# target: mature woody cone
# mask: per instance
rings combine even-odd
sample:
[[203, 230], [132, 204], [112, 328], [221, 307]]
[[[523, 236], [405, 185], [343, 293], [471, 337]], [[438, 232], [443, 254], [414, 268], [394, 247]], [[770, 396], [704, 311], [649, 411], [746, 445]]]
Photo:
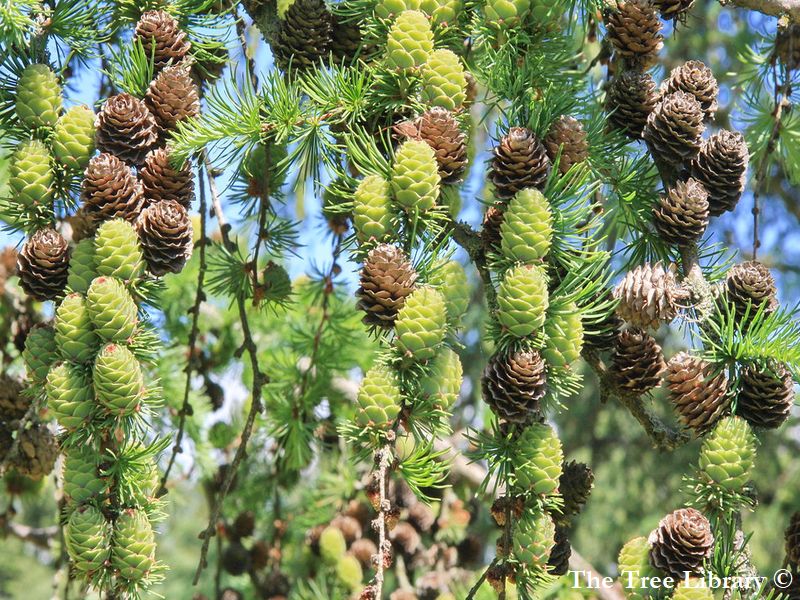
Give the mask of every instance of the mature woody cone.
[[547, 375], [545, 363], [537, 350], [515, 352], [511, 354], [496, 354], [491, 357], [484, 371], [481, 382], [484, 400], [498, 417], [511, 422], [524, 423], [536, 419], [539, 414], [541, 400], [546, 392]]
[[678, 91], [682, 91], [693, 95], [699, 102], [707, 120], [714, 119], [718, 106], [717, 98], [719, 91], [719, 87], [711, 69], [701, 61], [691, 60], [673, 69], [670, 74], [669, 78], [662, 83], [661, 92], [663, 96]]
[[142, 163], [147, 153], [157, 141], [158, 137], [156, 121], [144, 102], [126, 93], [122, 93], [108, 98], [97, 116], [95, 121], [97, 146], [100, 151], [113, 154], [129, 164], [138, 165]]
[[584, 463], [573, 460], [563, 464], [562, 474], [559, 479], [559, 491], [562, 496], [564, 504], [560, 515], [555, 515], [556, 521], [565, 524], [574, 516], [581, 512], [591, 493], [594, 482], [594, 475], [592, 469]]
[[501, 241], [500, 229], [504, 219], [504, 206], [502, 202], [498, 202], [487, 208], [484, 216], [483, 225], [481, 232], [481, 238], [486, 249], [498, 249]]
[[653, 0], [661, 13], [662, 17], [666, 20], [674, 19], [673, 20], [685, 21], [687, 14], [695, 4], [695, 0]]
[[164, 11], [158, 10], [151, 10], [143, 13], [135, 29], [135, 40], [141, 40], [147, 56], [154, 55], [154, 64], [157, 70], [164, 68], [171, 60], [174, 65], [182, 60], [188, 53], [191, 45], [185, 32], [181, 30], [177, 21], [170, 15]]
[[653, 265], [647, 263], [629, 271], [616, 287], [613, 294], [619, 301], [617, 312], [624, 320], [635, 326], [645, 329], [652, 328], [657, 329], [660, 324], [671, 322], [677, 314], [679, 302], [688, 298], [688, 292], [679, 286], [675, 278], [675, 265], [671, 264], [666, 270], [660, 262]]
[[741, 371], [736, 412], [754, 427], [769, 429], [777, 429], [787, 420], [795, 399], [794, 382], [790, 371], [782, 364], [778, 364], [770, 369], [763, 369], [754, 364], [745, 366]]
[[754, 260], [736, 265], [729, 270], [726, 281], [726, 297], [733, 304], [736, 314], [740, 318], [744, 318], [746, 313], [751, 320], [762, 306], [765, 313], [772, 313], [777, 307], [778, 303], [776, 295], [777, 290], [773, 276], [767, 267], [763, 264]]
[[618, 386], [632, 394], [641, 395], [657, 387], [661, 381], [661, 375], [666, 365], [661, 348], [653, 337], [643, 330], [638, 328], [631, 328], [619, 333], [616, 339], [611, 372]]
[[607, 37], [613, 45], [616, 52], [630, 67], [645, 68], [653, 64], [657, 59], [657, 55], [663, 46], [662, 25], [655, 7], [650, 0], [621, 0], [617, 5], [616, 10], [609, 10], [605, 16], [607, 31]]
[[643, 137], [656, 160], [674, 168], [679, 168], [697, 155], [702, 145], [702, 136], [704, 129], [704, 114], [701, 104], [694, 95], [680, 90], [664, 96], [651, 113], [643, 132]]
[[785, 543], [786, 555], [788, 562], [794, 566], [800, 567], [800, 512], [795, 512], [792, 516], [784, 535], [785, 539]]
[[191, 220], [186, 209], [180, 204], [173, 200], [162, 200], [147, 207], [142, 213], [136, 225], [141, 243], [142, 251], [150, 272], [157, 276], [163, 275], [169, 272], [174, 273], [180, 272], [191, 255], [193, 246], [193, 232]]
[[691, 177], [686, 181], [678, 181], [675, 186], [669, 189], [666, 195], [661, 197], [653, 212], [653, 221], [656, 229], [663, 240], [669, 244], [680, 247], [690, 245], [701, 237], [707, 228], [709, 219], [709, 210], [708, 193], [703, 185]]
[[286, 12], [283, 19], [279, 21], [279, 27], [277, 35], [277, 42], [273, 47], [276, 61], [280, 68], [286, 72], [290, 67], [294, 70], [303, 70], [314, 67], [322, 57], [326, 57], [329, 51], [331, 34], [331, 16], [324, 0], [295, 0]]
[[151, 83], [145, 96], [145, 102], [160, 128], [162, 134], [166, 134], [168, 130], [174, 130], [178, 122], [199, 115], [199, 99], [198, 90], [190, 75], [190, 66], [185, 62], [167, 67], [161, 71]]
[[682, 422], [700, 435], [710, 430], [727, 410], [732, 399], [728, 393], [728, 381], [725, 371], [700, 358], [681, 352], [671, 358], [668, 364], [666, 377], [672, 400]]
[[437, 162], [442, 183], [448, 184], [457, 183], [461, 178], [467, 166], [467, 136], [460, 128], [458, 123], [451, 112], [444, 108], [438, 107], [432, 107], [416, 119], [400, 123], [394, 127], [396, 133], [405, 138], [425, 141], [434, 151]]
[[522, 189], [532, 187], [539, 188], [543, 187], [549, 175], [551, 168], [551, 163], [544, 146], [535, 134], [527, 128], [519, 127], [512, 127], [495, 148], [489, 176], [494, 185], [498, 198], [509, 199]]
[[139, 172], [143, 193], [148, 202], [157, 202], [163, 200], [172, 200], [177, 202], [188, 210], [194, 198], [194, 183], [191, 166], [188, 161], [183, 164], [182, 168], [176, 169], [171, 165], [169, 151], [165, 148], [157, 148], [148, 154], [142, 167]]
[[0, 421], [8, 422], [17, 420], [25, 416], [31, 401], [30, 398], [22, 394], [23, 388], [22, 383], [16, 378], [4, 373], [0, 375]]
[[360, 27], [358, 23], [353, 21], [343, 23], [335, 14], [331, 14], [331, 33], [330, 48], [335, 62], [338, 64], [344, 63], [349, 64], [358, 56], [362, 41], [362, 35]]
[[414, 290], [417, 274], [410, 262], [401, 249], [389, 244], [381, 244], [369, 252], [361, 273], [360, 286], [357, 293], [359, 299], [358, 306], [366, 313], [363, 319], [366, 324], [386, 328], [392, 328], [399, 311], [403, 306], [406, 298]]
[[704, 143], [698, 155], [691, 163], [690, 172], [693, 177], [705, 186], [709, 194], [709, 210], [712, 217], [735, 208], [744, 190], [746, 182], [746, 172], [749, 160], [749, 151], [743, 135], [738, 132], [722, 130], [708, 138]]
[[661, 520], [658, 527], [650, 535], [648, 541], [651, 545], [650, 560], [652, 566], [676, 577], [684, 577], [686, 572], [693, 574], [700, 574], [705, 560], [710, 557], [713, 548], [714, 538], [708, 519], [695, 509], [685, 508], [674, 511]]
[[82, 195], [85, 212], [95, 222], [121, 217], [130, 222], [136, 221], [143, 207], [144, 200], [141, 190], [130, 168], [115, 155], [106, 152], [92, 158], [85, 172], [82, 184]]
[[17, 270], [23, 290], [29, 295], [38, 300], [51, 300], [62, 293], [67, 283], [69, 262], [69, 247], [67, 242], [56, 230], [48, 228], [37, 231], [28, 239], [17, 257]]
[[631, 139], [640, 139], [648, 117], [657, 104], [658, 98], [656, 91], [656, 85], [649, 73], [636, 70], [628, 70], [622, 72], [613, 79], [608, 89], [605, 108], [609, 115], [609, 121], [618, 129], [623, 130]]
[[58, 442], [54, 434], [43, 424], [37, 423], [22, 431], [19, 439], [17, 453], [10, 461], [10, 466], [21, 474], [34, 479], [40, 479], [52, 472], [59, 451]]
[[571, 116], [561, 115], [551, 126], [544, 140], [544, 145], [550, 160], [555, 163], [556, 157], [560, 155], [558, 169], [561, 174], [565, 174], [573, 165], [584, 162], [589, 157], [589, 146], [586, 132], [580, 121]]
[[557, 524], [555, 530], [555, 544], [551, 551], [547, 564], [548, 566], [548, 572], [552, 575], [561, 576], [566, 574], [569, 569], [569, 561], [572, 551], [568, 536], [568, 528], [562, 525]]

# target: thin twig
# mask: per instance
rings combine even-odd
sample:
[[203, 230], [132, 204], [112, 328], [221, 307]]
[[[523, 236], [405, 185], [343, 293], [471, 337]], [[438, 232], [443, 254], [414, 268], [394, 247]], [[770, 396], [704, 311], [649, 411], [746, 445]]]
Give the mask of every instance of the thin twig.
[[482, 279], [488, 304], [491, 311], [496, 310], [497, 306], [496, 292], [491, 277], [487, 263], [484, 245], [479, 233], [466, 223], [462, 222], [453, 223], [453, 238], [457, 244], [466, 250], [471, 260], [475, 265]]
[[391, 453], [388, 446], [383, 446], [378, 453], [378, 471], [377, 475], [379, 479], [379, 510], [377, 519], [378, 547], [376, 571], [373, 581], [374, 581], [375, 592], [374, 597], [379, 600], [382, 598], [385, 565], [389, 543], [387, 536], [386, 520], [391, 509], [391, 505], [386, 493], [388, 472], [391, 457]]
[[498, 557], [494, 557], [490, 564], [483, 571], [478, 579], [469, 591], [465, 599], [466, 600], [473, 600], [487, 577], [490, 570], [496, 565], [498, 561]]

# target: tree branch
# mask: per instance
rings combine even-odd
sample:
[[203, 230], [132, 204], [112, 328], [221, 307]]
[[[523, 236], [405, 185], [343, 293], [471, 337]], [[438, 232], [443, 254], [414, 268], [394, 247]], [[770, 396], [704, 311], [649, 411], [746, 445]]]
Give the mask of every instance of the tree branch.
[[793, 22], [800, 22], [800, 0], [720, 0], [721, 6], [732, 6], [757, 11], [769, 16], [780, 17], [786, 15]]
[[59, 534], [59, 526], [53, 526], [36, 528], [14, 522], [5, 515], [0, 515], [0, 523], [2, 535], [5, 536], [9, 535], [24, 542], [30, 543], [42, 549], [49, 549], [53, 541]]

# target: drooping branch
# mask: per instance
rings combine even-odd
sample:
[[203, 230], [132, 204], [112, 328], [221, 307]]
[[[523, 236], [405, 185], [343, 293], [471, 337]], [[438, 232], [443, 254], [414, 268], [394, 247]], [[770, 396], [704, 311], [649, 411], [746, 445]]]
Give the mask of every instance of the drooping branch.
[[800, 23], [800, 0], [720, 0], [720, 4], [724, 6], [732, 6], [757, 11], [769, 16], [779, 17], [786, 16], [793, 22]]

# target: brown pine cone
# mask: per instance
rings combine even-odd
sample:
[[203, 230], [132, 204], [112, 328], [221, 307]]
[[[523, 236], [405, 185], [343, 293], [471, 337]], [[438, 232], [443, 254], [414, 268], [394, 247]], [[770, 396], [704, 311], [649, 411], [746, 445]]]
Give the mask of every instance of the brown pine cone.
[[764, 305], [764, 313], [772, 313], [778, 307], [777, 292], [774, 278], [769, 270], [764, 264], [757, 261], [748, 261], [731, 267], [727, 275], [725, 297], [733, 304], [736, 314], [740, 319], [744, 319], [746, 314], [748, 319], [752, 319], [760, 308]]
[[741, 370], [736, 413], [745, 419], [754, 427], [769, 429], [778, 429], [788, 418], [795, 399], [794, 382], [790, 371], [783, 364], [778, 364], [774, 368], [768, 369], [760, 368], [756, 365], [747, 365]]
[[694, 508], [683, 508], [670, 513], [661, 520], [658, 527], [650, 535], [648, 541], [651, 547], [650, 554], [650, 563], [656, 568], [676, 577], [684, 578], [686, 572], [693, 574], [701, 574], [704, 561], [710, 557], [713, 548], [714, 538], [708, 519]]
[[539, 418], [540, 402], [546, 392], [547, 375], [545, 363], [537, 350], [515, 352], [511, 354], [493, 354], [485, 368], [481, 382], [484, 400], [498, 417], [511, 422], [524, 423]]
[[468, 163], [467, 148], [467, 137], [450, 111], [441, 107], [432, 107], [414, 120], [402, 122], [394, 126], [394, 131], [402, 138], [423, 140], [434, 150], [443, 184], [452, 184], [460, 181]]
[[60, 295], [66, 286], [69, 263], [69, 246], [65, 239], [54, 229], [48, 228], [37, 231], [26, 242], [17, 257], [17, 270], [22, 288], [29, 296], [41, 301], [53, 299]]
[[221, 559], [221, 563], [224, 570], [234, 576], [241, 575], [249, 570], [251, 563], [250, 552], [238, 541], [232, 541], [226, 547], [223, 552]]
[[97, 226], [97, 224], [87, 210], [87, 206], [82, 204], [74, 214], [65, 218], [66, 222], [70, 225], [71, 231], [71, 241], [76, 244], [83, 239], [94, 236]]
[[796, 567], [800, 567], [800, 512], [795, 512], [792, 516], [789, 524], [785, 532], [785, 548], [787, 561], [792, 565]]
[[632, 394], [639, 395], [646, 393], [660, 385], [661, 381], [661, 376], [666, 366], [661, 348], [653, 337], [643, 330], [638, 328], [631, 328], [619, 333], [616, 339], [611, 372], [617, 385], [624, 390]]
[[708, 226], [709, 216], [709, 209], [708, 194], [704, 186], [695, 179], [691, 178], [686, 181], [678, 181], [675, 186], [669, 189], [666, 195], [661, 197], [653, 212], [653, 222], [660, 237], [667, 243], [679, 247], [689, 245], [697, 241], [703, 234]]
[[504, 206], [500, 201], [487, 208], [484, 215], [483, 226], [481, 232], [481, 236], [484, 246], [487, 250], [499, 248], [500, 240], [500, 228], [504, 220]]
[[570, 519], [581, 512], [591, 493], [594, 482], [594, 475], [592, 469], [584, 463], [573, 461], [564, 463], [559, 481], [559, 491], [562, 496], [564, 504], [560, 515], [555, 515], [556, 521], [566, 526]]
[[180, 272], [191, 255], [193, 248], [193, 232], [191, 220], [185, 208], [174, 200], [163, 200], [148, 206], [142, 213], [136, 224], [144, 257], [147, 262], [150, 272], [157, 276]]
[[282, 71], [287, 71], [291, 65], [292, 70], [306, 70], [315, 66], [319, 63], [320, 59], [328, 56], [331, 38], [331, 15], [324, 0], [296, 0], [289, 7], [279, 25], [277, 36], [277, 43], [272, 46], [276, 63]]
[[691, 60], [673, 69], [670, 74], [669, 78], [662, 83], [661, 90], [662, 97], [677, 91], [682, 91], [693, 95], [699, 102], [707, 120], [713, 119], [718, 108], [717, 98], [719, 91], [719, 86], [711, 70], [702, 61]]
[[168, 150], [164, 148], [157, 148], [148, 154], [142, 167], [139, 172], [143, 193], [149, 204], [163, 200], [174, 200], [188, 210], [194, 198], [194, 182], [191, 164], [187, 161], [180, 169], [176, 169], [172, 166]]
[[563, 176], [573, 165], [583, 163], [589, 156], [589, 145], [586, 132], [580, 121], [571, 116], [561, 115], [551, 126], [544, 140], [544, 145], [551, 162], [555, 162], [557, 156], [561, 153], [558, 167], [559, 171]]
[[612, 44], [617, 54], [624, 59], [627, 66], [642, 70], [656, 62], [658, 54], [663, 46], [662, 25], [655, 7], [650, 0], [622, 0], [617, 3], [617, 10], [609, 10], [604, 16], [607, 29], [607, 38]]
[[362, 40], [362, 35], [360, 27], [357, 22], [350, 21], [346, 22], [342, 22], [335, 14], [331, 14], [331, 31], [330, 48], [335, 64], [351, 64], [360, 53]]
[[143, 208], [144, 200], [141, 188], [138, 184], [130, 168], [117, 157], [108, 153], [102, 153], [92, 158], [86, 170], [82, 184], [82, 196], [84, 203], [83, 208], [96, 226], [98, 222], [120, 217], [130, 222], [136, 221]]
[[255, 514], [251, 511], [243, 511], [236, 516], [231, 528], [233, 536], [238, 539], [249, 537], [253, 534], [255, 527]]
[[675, 265], [671, 264], [666, 270], [660, 262], [653, 265], [647, 264], [638, 266], [626, 274], [614, 290], [614, 297], [618, 299], [617, 314], [624, 320], [632, 325], [646, 329], [650, 328], [657, 329], [661, 323], [670, 323], [677, 314], [679, 302], [688, 298], [688, 292], [679, 286], [675, 278]]
[[551, 551], [547, 562], [549, 575], [564, 576], [569, 570], [569, 560], [572, 552], [570, 543], [568, 537], [568, 528], [562, 525], [557, 524], [555, 530], [555, 544]]
[[551, 169], [551, 163], [544, 146], [535, 134], [527, 128], [519, 127], [512, 127], [493, 150], [494, 156], [491, 166], [489, 176], [495, 187], [497, 197], [504, 199], [510, 199], [520, 190], [526, 188], [541, 188], [545, 185]]
[[364, 568], [368, 568], [371, 566], [372, 556], [377, 554], [377, 547], [373, 541], [367, 538], [362, 538], [354, 541], [349, 550], [359, 561]]
[[356, 294], [359, 299], [358, 307], [366, 313], [363, 319], [365, 324], [385, 328], [392, 327], [399, 311], [403, 307], [406, 297], [414, 290], [417, 274], [404, 252], [399, 248], [390, 244], [381, 244], [370, 251], [361, 270], [360, 286]]
[[31, 403], [31, 399], [23, 394], [23, 385], [19, 380], [3, 372], [0, 376], [0, 421], [4, 421], [7, 423], [15, 421], [24, 417]]
[[389, 533], [389, 537], [400, 552], [407, 556], [413, 556], [420, 547], [421, 543], [421, 538], [418, 532], [408, 522], [401, 522]]
[[668, 361], [666, 377], [671, 399], [683, 423], [695, 431], [696, 435], [701, 435], [713, 428], [716, 423], [729, 409], [731, 402], [731, 397], [728, 392], [728, 381], [725, 371], [700, 358], [681, 352]]
[[36, 423], [22, 431], [19, 439], [16, 456], [11, 458], [9, 466], [19, 473], [32, 479], [38, 480], [45, 476], [49, 475], [52, 471], [59, 452], [57, 437], [43, 424]]
[[609, 122], [615, 127], [625, 132], [627, 136], [633, 139], [640, 139], [649, 116], [656, 106], [658, 99], [656, 91], [656, 85], [649, 73], [635, 70], [628, 70], [621, 73], [612, 80], [607, 93], [605, 108], [609, 115]]
[[436, 515], [430, 506], [418, 501], [411, 504], [408, 509], [407, 520], [419, 531], [423, 533], [429, 531], [433, 526], [436, 520]]
[[154, 64], [157, 71], [171, 63], [176, 64], [182, 60], [188, 53], [191, 45], [185, 32], [181, 30], [177, 21], [170, 15], [164, 11], [158, 10], [152, 10], [144, 12], [136, 26], [134, 40], [140, 40], [148, 56], [154, 55]]
[[330, 526], [337, 528], [341, 531], [348, 545], [350, 544], [362, 536], [362, 529], [360, 523], [354, 517], [343, 515], [338, 515], [330, 521]]
[[662, 16], [666, 20], [685, 21], [688, 15], [688, 13], [695, 4], [695, 0], [654, 0], [655, 4], [659, 10]]
[[177, 123], [186, 119], [197, 116], [199, 112], [199, 97], [197, 88], [190, 75], [190, 66], [186, 63], [181, 63], [164, 68], [151, 83], [145, 97], [145, 103], [155, 119], [163, 134], [175, 129]]
[[655, 159], [674, 168], [679, 168], [697, 155], [702, 145], [702, 135], [704, 131], [704, 114], [700, 104], [694, 95], [681, 91], [677, 91], [662, 97], [649, 116], [643, 132], [643, 137]]
[[690, 170], [692, 176], [706, 187], [708, 194], [710, 216], [716, 216], [735, 208], [744, 190], [746, 182], [746, 172], [749, 161], [749, 151], [742, 133], [723, 130], [709, 137], [704, 143], [698, 155], [691, 163]]
[[158, 139], [157, 126], [155, 119], [148, 109], [144, 102], [126, 93], [122, 93], [108, 98], [97, 115], [95, 123], [96, 133], [96, 144], [100, 152], [105, 152], [113, 154], [127, 163], [133, 165], [138, 165], [142, 163], [148, 151], [154, 146]]

